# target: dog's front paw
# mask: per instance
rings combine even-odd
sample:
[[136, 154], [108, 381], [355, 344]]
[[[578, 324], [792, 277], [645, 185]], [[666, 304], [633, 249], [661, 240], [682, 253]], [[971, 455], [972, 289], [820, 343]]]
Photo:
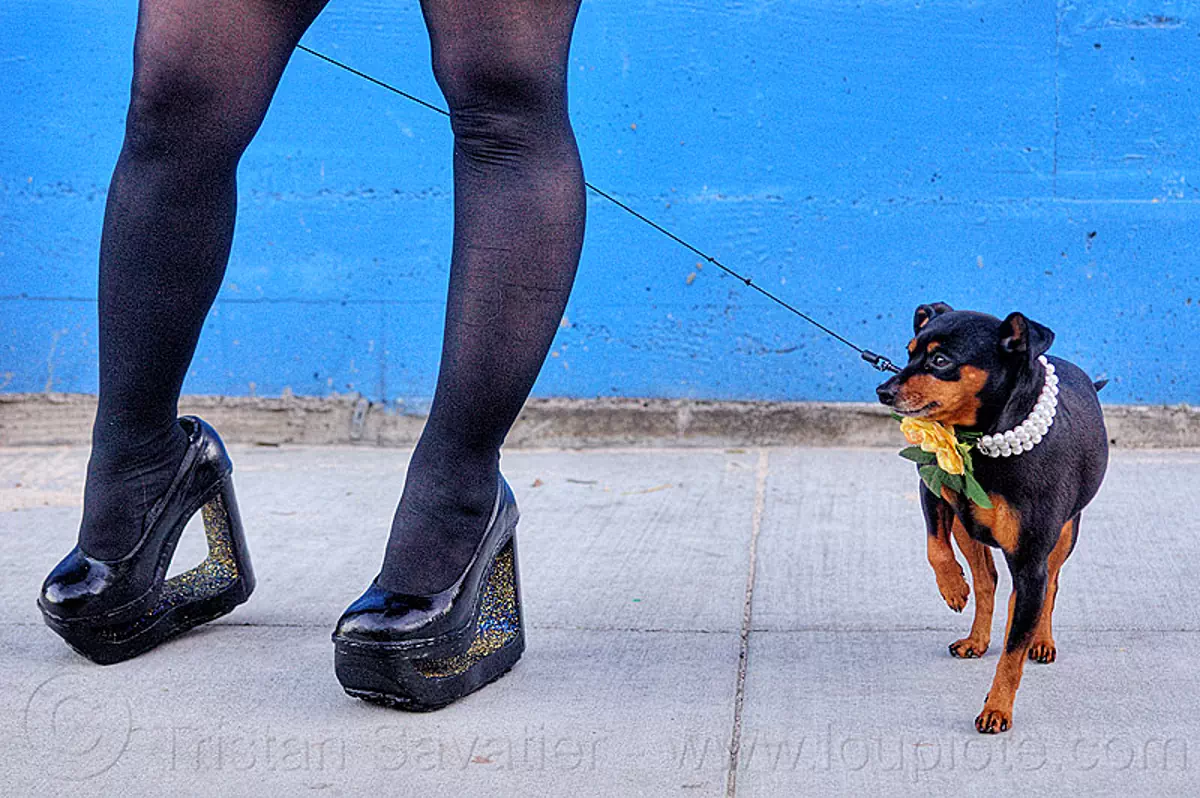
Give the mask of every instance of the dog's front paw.
[[1028, 655], [1030, 659], [1043, 664], [1053, 663], [1056, 658], [1056, 646], [1052, 639], [1036, 641], [1031, 645]]
[[944, 570], [937, 574], [937, 583], [939, 591], [949, 608], [956, 612], [962, 612], [966, 605], [970, 593], [970, 589], [960, 569], [957, 574]]
[[980, 658], [988, 649], [989, 645], [989, 641], [985, 639], [977, 639], [973, 637], [969, 637], [955, 641], [948, 646], [951, 655], [958, 658]]
[[974, 722], [978, 732], [986, 734], [993, 734], [1007, 731], [1012, 726], [1012, 711], [985, 705], [984, 709]]

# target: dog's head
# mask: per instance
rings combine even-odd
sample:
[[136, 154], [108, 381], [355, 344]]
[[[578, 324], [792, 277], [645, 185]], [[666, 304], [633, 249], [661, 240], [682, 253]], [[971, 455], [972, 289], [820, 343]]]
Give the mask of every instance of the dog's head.
[[939, 302], [918, 306], [914, 316], [914, 337], [908, 345], [909, 360], [904, 369], [877, 388], [878, 399], [900, 414], [967, 428], [975, 427], [989, 411], [998, 412], [1019, 380], [1030, 377], [1038, 358], [1049, 349], [1055, 335], [1048, 328], [1015, 312], [1001, 320], [991, 315], [968, 311], [956, 311], [947, 304]]

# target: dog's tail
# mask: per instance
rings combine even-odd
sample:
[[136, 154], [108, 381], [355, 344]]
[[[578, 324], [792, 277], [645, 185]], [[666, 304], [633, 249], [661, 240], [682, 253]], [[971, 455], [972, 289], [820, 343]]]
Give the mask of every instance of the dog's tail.
[[1100, 391], [1108, 384], [1109, 380], [1107, 379], [1103, 379], [1098, 381], [1093, 382], [1094, 389], [1098, 392]]

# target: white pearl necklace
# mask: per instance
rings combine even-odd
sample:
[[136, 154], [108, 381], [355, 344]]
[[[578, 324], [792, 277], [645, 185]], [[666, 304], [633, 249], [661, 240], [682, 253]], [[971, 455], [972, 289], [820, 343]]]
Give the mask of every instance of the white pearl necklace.
[[991, 458], [1009, 457], [1029, 451], [1042, 440], [1052, 425], [1057, 411], [1059, 389], [1054, 367], [1044, 355], [1038, 358], [1045, 370], [1045, 381], [1038, 401], [1028, 417], [1019, 426], [1005, 432], [982, 436], [976, 444], [980, 452]]

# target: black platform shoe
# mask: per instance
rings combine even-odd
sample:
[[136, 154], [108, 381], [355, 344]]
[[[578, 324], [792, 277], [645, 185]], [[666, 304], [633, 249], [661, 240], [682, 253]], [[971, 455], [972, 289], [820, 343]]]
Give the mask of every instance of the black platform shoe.
[[519, 515], [511, 488], [500, 476], [497, 498], [487, 529], [462, 577], [441, 593], [425, 596], [390, 592], [375, 583], [343, 613], [333, 634], [336, 675], [346, 692], [353, 697], [401, 709], [423, 711], [441, 708], [504, 675], [525, 650], [515, 538], [515, 529]]
[[[255, 583], [232, 482], [232, 463], [218, 435], [207, 423], [192, 415], [177, 420], [190, 439], [183, 460], [166, 493], [152, 507], [145, 518], [142, 537], [131, 553], [118, 560], [100, 560], [88, 556], [77, 546], [57, 565], [44, 582], [38, 602], [47, 625], [80, 654], [100, 664], [112, 664], [138, 655], [175, 635], [230, 612], [250, 596]], [[201, 508], [209, 552], [202, 564], [170, 579], [164, 579], [178, 541], [189, 519]]]

